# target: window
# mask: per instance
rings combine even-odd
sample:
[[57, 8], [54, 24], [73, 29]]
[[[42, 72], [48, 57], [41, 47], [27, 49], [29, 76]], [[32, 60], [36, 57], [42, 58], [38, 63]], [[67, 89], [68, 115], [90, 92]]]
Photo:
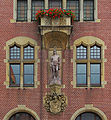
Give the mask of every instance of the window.
[[87, 57], [87, 47], [86, 47], [82, 45], [81, 45], [77, 47], [77, 59], [86, 59]]
[[90, 82], [91, 86], [100, 86], [101, 84], [101, 76], [100, 78], [101, 74], [101, 70], [100, 72], [101, 68], [101, 64], [90, 64], [90, 76], [91, 74], [90, 78]]
[[77, 75], [76, 73], [77, 77], [76, 76], [77, 80], [77, 85], [80, 86], [86, 86], [87, 84], [87, 65], [85, 64], [77, 64]]
[[62, 6], [62, 0], [49, 0], [49, 8], [61, 8]]
[[20, 59], [20, 47], [17, 47], [15, 44], [14, 46], [10, 48], [10, 59], [13, 59], [11, 60], [16, 59]]
[[[25, 46], [24, 45], [24, 49], [23, 53], [21, 51], [20, 53], [20, 47], [19, 47], [15, 45], [13, 46], [11, 46], [10, 49], [10, 86], [17, 87], [19, 87], [21, 82], [21, 76], [20, 72], [22, 68], [23, 70], [23, 86], [25, 87], [29, 86], [27, 87], [30, 87], [34, 86], [34, 47], [29, 45]], [[22, 61], [22, 57], [19, 56], [22, 56], [22, 53], [23, 55], [23, 59]], [[29, 62], [30, 59], [30, 64]], [[23, 63], [23, 67], [22, 65]]]
[[27, 0], [17, 0], [17, 21], [27, 21]]
[[12, 116], [11, 117], [9, 120], [35, 120], [35, 118], [31, 115], [28, 113], [22, 112], [18, 112], [20, 113], [17, 113]]
[[40, 9], [44, 9], [44, 0], [32, 0], [32, 5], [31, 9], [32, 7], [31, 16], [32, 21], [37, 19], [35, 17], [36, 12]]
[[76, 18], [75, 20], [80, 21], [78, 20], [83, 21], [83, 20], [86, 21], [93, 21], [97, 19], [97, 4], [96, 0], [67, 0], [67, 4], [66, 7], [67, 5], [66, 9], [72, 9], [70, 10], [74, 11]]
[[80, 7], [79, 0], [67, 0], [67, 5], [66, 9], [74, 11], [76, 18], [76, 20], [80, 20]]
[[[100, 55], [101, 51], [101, 47], [96, 45], [96, 44], [92, 46], [88, 46], [90, 47], [89, 51], [90, 49], [90, 56], [86, 53], [89, 53], [88, 49], [86, 48], [88, 47], [86, 47], [81, 44], [81, 45], [76, 47], [76, 57], [77, 59], [76, 62], [77, 60], [76, 65], [77, 63], [76, 69], [77, 67], [76, 72], [77, 70], [76, 74], [77, 86], [87, 86], [88, 84], [89, 83], [90, 83], [90, 86], [101, 86], [101, 59]], [[87, 73], [88, 73], [90, 77], [89, 81], [88, 80]], [[88, 71], [90, 68], [90, 72]]]
[[32, 46], [28, 45], [29, 46], [24, 47], [24, 59], [34, 59], [34, 48]]
[[24, 64], [24, 86], [33, 86], [34, 84], [34, 64]]
[[76, 17], [75, 20], [78, 21], [96, 21], [97, 19], [97, 0], [67, 0], [66, 2], [63, 0], [47, 0], [49, 1], [41, 0], [17, 0], [17, 2], [16, 4], [16, 0], [14, 0], [14, 11], [13, 18], [18, 21], [27, 21], [29, 22], [34, 21], [36, 20], [35, 15], [37, 10], [41, 9], [56, 8], [61, 8], [70, 10], [74, 11]]
[[105, 62], [107, 62], [107, 61], [104, 56], [105, 56], [104, 52], [106, 48], [104, 41], [96, 37], [90, 36], [84, 36], [74, 41], [73, 52], [73, 81], [71, 81], [71, 83], [73, 86], [73, 88], [77, 88], [81, 87], [86, 88], [104, 88], [107, 83], [104, 78], [104, 73], [105, 75], [104, 68]]
[[21, 36], [13, 38], [12, 39], [6, 42], [6, 82], [5, 80], [4, 85], [6, 85], [6, 88], [19, 88], [23, 89], [25, 87], [30, 88], [37, 88], [40, 83], [39, 82], [37, 79], [38, 67], [39, 60], [38, 59], [38, 52], [39, 46], [37, 46], [37, 41], [28, 37], [24, 37]]
[[95, 113], [90, 112], [86, 112], [81, 114], [75, 119], [78, 120], [103, 120]]
[[100, 47], [96, 45], [94, 47], [93, 45], [90, 49], [90, 58], [93, 59], [100, 59], [101, 57]]
[[84, 11], [83, 9], [84, 13], [84, 20], [87, 21], [93, 21], [94, 19], [94, 0], [84, 0], [84, 6], [83, 4]]
[[16, 64], [10, 64], [10, 85], [16, 86], [20, 86], [20, 64], [18, 64], [14, 63]]

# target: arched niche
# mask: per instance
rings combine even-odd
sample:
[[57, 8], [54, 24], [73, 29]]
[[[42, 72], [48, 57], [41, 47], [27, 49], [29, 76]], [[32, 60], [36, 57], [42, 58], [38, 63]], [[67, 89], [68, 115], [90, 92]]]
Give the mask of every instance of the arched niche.
[[54, 32], [49, 32], [44, 35], [43, 38], [43, 47], [47, 49], [50, 49], [55, 47], [56, 45], [57, 49], [62, 49], [62, 50], [66, 49], [66, 48], [68, 45], [69, 36], [65, 33], [56, 31], [52, 31]]

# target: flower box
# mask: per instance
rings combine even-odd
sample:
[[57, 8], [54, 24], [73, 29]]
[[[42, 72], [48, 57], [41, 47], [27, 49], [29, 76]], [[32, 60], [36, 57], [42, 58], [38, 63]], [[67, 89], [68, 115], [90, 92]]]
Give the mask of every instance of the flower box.
[[38, 11], [37, 10], [36, 17], [37, 21], [39, 19], [41, 19], [41, 25], [46, 25], [56, 26], [60, 25], [58, 26], [63, 25], [71, 25], [71, 19], [74, 20], [75, 16], [73, 12], [74, 11], [68, 10], [59, 9], [55, 8], [53, 8], [46, 10], [42, 10], [42, 9]]
[[40, 20], [40, 25], [47, 26], [66, 26], [71, 25], [71, 17], [64, 16], [64, 17], [53, 19], [49, 17], [45, 16], [43, 17], [41, 17]]

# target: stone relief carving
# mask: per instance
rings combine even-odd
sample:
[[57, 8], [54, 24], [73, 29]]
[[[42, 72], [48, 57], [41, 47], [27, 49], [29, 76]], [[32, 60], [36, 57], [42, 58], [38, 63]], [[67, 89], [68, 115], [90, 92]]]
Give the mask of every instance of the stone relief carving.
[[55, 92], [53, 95], [46, 95], [44, 98], [44, 107], [46, 108], [47, 112], [52, 112], [50, 113], [56, 114], [64, 111], [67, 105], [67, 97], [62, 94], [61, 95], [57, 95]]

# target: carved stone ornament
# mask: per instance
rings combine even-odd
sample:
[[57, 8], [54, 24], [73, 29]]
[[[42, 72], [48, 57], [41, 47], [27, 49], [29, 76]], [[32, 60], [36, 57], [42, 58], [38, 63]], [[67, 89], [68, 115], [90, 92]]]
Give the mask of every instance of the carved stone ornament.
[[67, 97], [65, 95], [61, 94], [62, 95], [58, 95], [55, 93], [51, 94], [53, 95], [48, 95], [44, 96], [44, 107], [46, 108], [47, 112], [52, 112], [50, 113], [56, 114], [64, 111], [66, 106], [67, 106]]

